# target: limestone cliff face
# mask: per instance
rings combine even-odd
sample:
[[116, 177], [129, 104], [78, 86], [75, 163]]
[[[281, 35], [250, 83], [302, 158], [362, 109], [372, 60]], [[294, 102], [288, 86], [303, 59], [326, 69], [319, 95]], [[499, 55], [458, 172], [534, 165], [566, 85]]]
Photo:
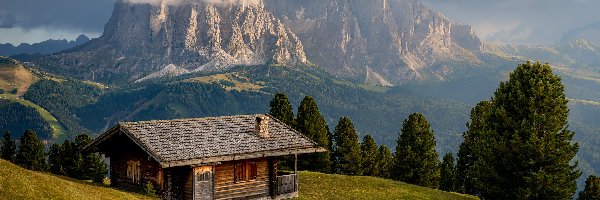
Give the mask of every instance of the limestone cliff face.
[[[154, 4], [133, 4], [118, 0], [111, 18], [107, 24], [103, 36], [69, 52], [47, 57], [36, 63], [52, 72], [62, 73], [66, 71], [79, 78], [108, 82], [115, 80], [139, 81], [162, 76], [177, 75], [198, 71], [219, 70], [235, 65], [278, 64], [289, 66], [303, 65], [313, 63], [339, 76], [366, 83], [384, 85], [396, 85], [415, 80], [446, 79], [456, 74], [457, 67], [479, 62], [477, 55], [481, 50], [482, 44], [469, 26], [452, 23], [441, 14], [431, 11], [417, 0], [228, 0], [164, 0]], [[173, 5], [167, 2], [181, 2]]]
[[266, 7], [286, 24], [300, 39], [303, 43], [309, 60], [317, 65], [320, 65], [339, 75], [354, 77], [364, 77], [366, 82], [385, 85], [398, 84], [417, 79], [445, 79], [447, 75], [452, 73], [452, 68], [445, 64], [451, 62], [477, 62], [476, 53], [480, 52], [482, 44], [469, 26], [452, 23], [441, 14], [431, 11], [417, 0], [265, 0]]
[[178, 4], [168, 4], [166, 0], [158, 4], [134, 4], [121, 1], [117, 1], [110, 21], [106, 24], [103, 36], [79, 48], [67, 53], [56, 55], [46, 61], [55, 65], [80, 72], [81, 78], [95, 80], [110, 80], [125, 76], [131, 81], [142, 80], [147, 76], [168, 75], [164, 72], [177, 72], [173, 75], [196, 71], [217, 70], [237, 65], [278, 64], [291, 66], [308, 64], [302, 44], [296, 35], [264, 8], [262, 1], [253, 4], [215, 3], [212, 1], [189, 1]]

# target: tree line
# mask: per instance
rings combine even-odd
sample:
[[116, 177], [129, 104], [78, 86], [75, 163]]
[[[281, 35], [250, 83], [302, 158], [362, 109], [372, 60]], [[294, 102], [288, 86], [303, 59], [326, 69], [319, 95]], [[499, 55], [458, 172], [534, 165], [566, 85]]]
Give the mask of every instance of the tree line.
[[[438, 155], [435, 149], [435, 136], [423, 114], [415, 113], [405, 119], [398, 137], [396, 150], [393, 154], [387, 146], [377, 144], [371, 135], [366, 134], [360, 143], [357, 132], [350, 118], [344, 117], [340, 119], [333, 132], [330, 131], [314, 100], [311, 96], [306, 96], [301, 102], [297, 112], [297, 117], [294, 117], [291, 103], [285, 94], [277, 93], [270, 103], [270, 115], [300, 132], [317, 143], [321, 147], [329, 150], [328, 152], [303, 155], [298, 156], [298, 169], [305, 170], [348, 175], [371, 176], [394, 179], [418, 185], [435, 188], [439, 188], [440, 173]], [[284, 158], [279, 165], [289, 169], [291, 165], [289, 158]]]
[[[519, 65], [509, 76], [508, 81], [501, 83], [490, 100], [480, 102], [471, 111], [471, 121], [467, 125], [468, 130], [462, 134], [464, 139], [456, 156], [451, 153], [444, 155], [442, 161], [438, 160], [434, 133], [424, 115], [416, 112], [404, 120], [396, 142], [396, 148], [394, 154], [385, 146], [378, 146], [370, 135], [366, 135], [361, 143], [350, 119], [342, 116], [332, 134], [311, 96], [303, 98], [295, 119], [292, 108], [285, 94], [277, 93], [270, 103], [270, 114], [313, 140], [321, 147], [326, 148], [330, 152], [301, 156], [298, 169], [350, 175], [376, 176], [432, 188], [475, 195], [485, 199], [572, 199], [577, 189], [576, 180], [582, 175], [574, 158], [579, 148], [578, 144], [573, 142], [574, 133], [568, 129], [568, 103], [560, 77], [554, 75], [548, 64], [526, 62]], [[593, 175], [587, 178], [585, 189], [579, 194], [578, 199], [599, 199], [600, 179]]]
[[14, 163], [24, 168], [37, 171], [48, 172], [81, 180], [91, 180], [98, 183], [103, 183], [107, 173], [107, 168], [101, 156], [97, 153], [86, 153], [82, 149], [91, 142], [91, 138], [86, 134], [77, 135], [73, 141], [66, 140], [63, 144], [53, 144], [47, 149], [45, 144], [40, 140], [35, 132], [31, 130], [27, 130], [18, 140], [19, 144], [17, 147], [16, 141], [12, 139], [8, 131], [4, 132], [0, 148], [1, 158]]

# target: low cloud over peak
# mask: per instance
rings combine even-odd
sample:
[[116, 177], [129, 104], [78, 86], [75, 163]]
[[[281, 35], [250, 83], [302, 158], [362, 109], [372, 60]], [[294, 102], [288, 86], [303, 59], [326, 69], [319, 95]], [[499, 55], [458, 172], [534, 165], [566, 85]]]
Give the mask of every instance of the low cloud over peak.
[[170, 5], [176, 5], [188, 3], [198, 3], [203, 2], [212, 3], [218, 5], [260, 5], [262, 1], [260, 0], [123, 0], [126, 2], [131, 3], [142, 4], [146, 4], [159, 5], [164, 3]]

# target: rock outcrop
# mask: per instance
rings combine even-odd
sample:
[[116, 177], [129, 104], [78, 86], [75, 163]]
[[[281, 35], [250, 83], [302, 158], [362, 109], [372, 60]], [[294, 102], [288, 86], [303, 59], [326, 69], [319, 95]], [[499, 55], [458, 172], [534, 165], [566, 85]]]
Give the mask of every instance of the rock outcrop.
[[441, 14], [430, 10], [416, 0], [265, 0], [265, 4], [269, 10], [284, 21], [300, 39], [303, 43], [310, 61], [325, 68], [338, 75], [357, 78], [364, 77], [367, 82], [378, 82], [384, 86], [390, 83], [397, 84], [417, 79], [445, 79], [454, 69], [447, 63], [469, 63], [478, 62], [476, 54], [481, 51], [482, 44], [470, 26], [456, 24], [451, 22]]
[[415, 80], [446, 79], [456, 73], [456, 67], [479, 62], [477, 55], [481, 50], [482, 44], [469, 26], [452, 23], [442, 15], [429, 9], [416, 0], [246, 0], [242, 1], [224, 0], [178, 0], [176, 4], [168, 3], [176, 1], [158, 0], [154, 3], [127, 3], [135, 0], [118, 0], [112, 16], [106, 26], [103, 36], [69, 52], [42, 59], [36, 63], [51, 70], [67, 71], [72, 75], [84, 79], [107, 82], [118, 80], [136, 81], [156, 77], [192, 72], [218, 70], [237, 65], [277, 64], [291, 66], [315, 64], [336, 75], [360, 82], [381, 85], [396, 85]]
[[131, 3], [120, 0], [115, 3], [115, 8], [102, 36], [81, 47], [68, 52], [43, 59], [41, 66], [49, 66], [55, 69], [70, 70], [77, 77], [90, 80], [109, 81], [127, 79], [128, 81], [143, 80], [147, 76], [153, 77], [159, 74], [174, 74], [172, 73], [161, 73], [166, 70], [178, 74], [185, 72], [218, 70], [237, 65], [279, 64], [291, 66], [309, 64], [304, 52], [302, 44], [296, 35], [264, 8], [262, 1], [250, 4], [224, 3], [213, 1], [183, 1], [177, 5], [164, 0], [157, 4], [139, 3]]

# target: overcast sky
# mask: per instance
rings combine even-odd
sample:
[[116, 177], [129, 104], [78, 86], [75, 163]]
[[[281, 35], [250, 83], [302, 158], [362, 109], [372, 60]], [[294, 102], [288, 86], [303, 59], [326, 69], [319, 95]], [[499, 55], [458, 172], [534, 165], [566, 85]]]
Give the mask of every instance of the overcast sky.
[[[581, 27], [588, 24], [600, 21], [600, 0], [422, 0], [424, 4], [442, 13], [454, 22], [472, 25], [481, 39], [488, 41], [528, 44], [552, 44], [560, 40], [561, 36], [570, 29]], [[37, 42], [49, 39], [67, 39], [72, 40], [82, 33], [92, 37], [98, 37], [102, 33], [104, 25], [108, 20], [113, 8], [114, 0], [0, 0], [0, 43], [9, 43], [18, 44], [22, 42]]]
[[600, 0], [422, 0], [424, 4], [433, 9], [441, 12], [452, 21], [473, 26], [478, 36], [485, 41], [490, 41], [508, 43], [533, 44], [553, 44], [559, 41], [564, 33], [572, 29], [577, 28], [600, 21]]

